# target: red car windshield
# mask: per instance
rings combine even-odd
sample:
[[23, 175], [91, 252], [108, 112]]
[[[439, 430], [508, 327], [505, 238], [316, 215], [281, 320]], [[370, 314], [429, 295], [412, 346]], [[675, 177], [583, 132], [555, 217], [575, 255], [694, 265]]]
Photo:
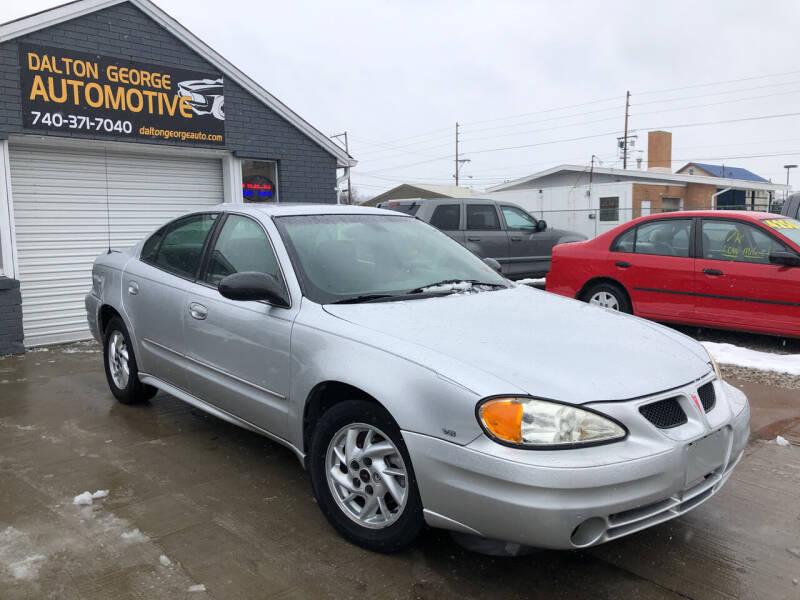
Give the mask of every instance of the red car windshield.
[[793, 242], [797, 245], [800, 245], [800, 222], [799, 220], [786, 217], [779, 217], [775, 218], [763, 219], [762, 223], [768, 227], [776, 231]]

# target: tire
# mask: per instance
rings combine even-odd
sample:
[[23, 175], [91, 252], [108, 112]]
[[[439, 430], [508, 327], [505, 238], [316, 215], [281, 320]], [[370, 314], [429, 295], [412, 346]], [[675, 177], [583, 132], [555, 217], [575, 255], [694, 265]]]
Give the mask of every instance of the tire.
[[105, 373], [109, 387], [112, 393], [119, 402], [130, 405], [147, 401], [159, 391], [153, 387], [140, 382], [138, 376], [138, 368], [129, 335], [124, 323], [120, 317], [116, 316], [110, 320], [105, 329], [103, 337], [103, 349]]
[[[350, 542], [370, 550], [385, 553], [397, 552], [413, 542], [424, 526], [421, 501], [409, 455], [399, 429], [387, 412], [377, 404], [361, 400], [349, 400], [335, 405], [323, 415], [313, 432], [309, 460], [313, 492], [320, 508], [333, 527]], [[348, 435], [352, 435], [353, 443], [351, 455], [346, 456]], [[362, 455], [366, 449], [370, 456]]]
[[607, 282], [602, 282], [591, 286], [585, 293], [583, 297], [584, 301], [591, 304], [596, 304], [608, 308], [629, 314], [632, 313], [631, 305], [628, 297], [623, 288], [615, 283]]

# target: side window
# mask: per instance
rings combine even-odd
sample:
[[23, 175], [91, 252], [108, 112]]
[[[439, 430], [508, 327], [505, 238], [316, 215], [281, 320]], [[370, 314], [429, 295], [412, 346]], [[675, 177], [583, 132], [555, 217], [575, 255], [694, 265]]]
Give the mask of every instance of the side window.
[[194, 278], [199, 265], [204, 243], [218, 215], [214, 214], [201, 214], [190, 216], [176, 221], [163, 230], [165, 232], [152, 263], [165, 270], [180, 276]]
[[753, 226], [740, 222], [728, 221], [703, 220], [702, 225], [702, 255], [703, 259], [720, 260], [764, 264], [769, 264], [769, 254], [773, 251], [786, 251], [785, 246], [764, 232]]
[[238, 215], [229, 215], [221, 229], [210, 255], [204, 281], [215, 286], [225, 277], [237, 272], [252, 271], [268, 274], [281, 279], [277, 258], [263, 229], [257, 222], [250, 218]]
[[636, 229], [634, 226], [617, 238], [611, 250], [614, 252], [634, 253], [634, 248], [636, 233]]
[[460, 204], [447, 204], [437, 206], [434, 211], [430, 220], [430, 224], [439, 229], [445, 231], [458, 231], [460, 222]]
[[467, 230], [500, 230], [499, 219], [494, 205], [490, 204], [466, 204], [467, 226]]
[[638, 254], [685, 257], [689, 257], [689, 244], [691, 228], [691, 219], [667, 219], [653, 221], [639, 225], [636, 229], [634, 252]]
[[158, 250], [160, 243], [164, 236], [167, 227], [163, 227], [155, 233], [144, 243], [140, 257], [143, 260], [151, 263], [155, 261], [156, 253]]
[[501, 208], [506, 224], [509, 229], [530, 229], [534, 230], [537, 228], [537, 224], [533, 217], [532, 217], [520, 209], [512, 206], [502, 206]]
[[619, 197], [601, 197], [599, 200], [599, 208], [600, 206], [599, 217], [599, 221], [619, 221]]

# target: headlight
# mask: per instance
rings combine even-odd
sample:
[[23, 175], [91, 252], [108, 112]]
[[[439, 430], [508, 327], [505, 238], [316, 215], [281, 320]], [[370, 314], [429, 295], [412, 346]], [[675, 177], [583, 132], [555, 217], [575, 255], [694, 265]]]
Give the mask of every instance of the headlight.
[[723, 381], [720, 368], [716, 361], [708, 349], [706, 347], [706, 351], [708, 355], [710, 364], [711, 364], [714, 370], [716, 377], [719, 381]]
[[569, 405], [526, 397], [504, 397], [485, 400], [478, 405], [477, 413], [479, 421], [489, 435], [499, 442], [522, 447], [554, 448], [598, 444], [623, 439], [628, 432], [618, 423], [609, 418], [592, 411]]

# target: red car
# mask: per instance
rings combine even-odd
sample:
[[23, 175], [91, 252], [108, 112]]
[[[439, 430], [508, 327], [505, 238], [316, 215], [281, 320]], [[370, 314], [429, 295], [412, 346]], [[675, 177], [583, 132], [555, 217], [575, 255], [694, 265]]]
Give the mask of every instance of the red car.
[[800, 220], [768, 213], [737, 211], [684, 211], [638, 218], [588, 241], [559, 245], [553, 248], [551, 269], [545, 282], [548, 291], [654, 320], [765, 333], [789, 337], [800, 337]]

